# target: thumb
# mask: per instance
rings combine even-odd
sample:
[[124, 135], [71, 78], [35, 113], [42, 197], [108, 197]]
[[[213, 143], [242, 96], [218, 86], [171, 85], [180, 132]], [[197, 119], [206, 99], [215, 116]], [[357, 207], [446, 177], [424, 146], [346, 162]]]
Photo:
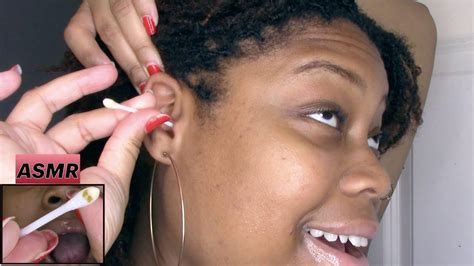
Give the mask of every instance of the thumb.
[[15, 221], [12, 220], [16, 217], [10, 217], [3, 219], [2, 241], [2, 253], [3, 257], [1, 258], [4, 258], [13, 250], [17, 243], [19, 239], [19, 235], [20, 231], [19, 226]]
[[50, 230], [35, 231], [21, 238], [20, 237], [20, 229], [18, 224], [12, 219], [15, 217], [10, 217], [3, 220], [2, 240], [3, 246], [2, 253], [3, 251], [3, 262], [14, 262], [25, 263], [32, 262], [37, 263], [43, 260], [45, 256], [52, 252], [58, 243], [58, 237], [56, 233]]
[[[158, 115], [155, 109], [140, 110], [130, 115], [120, 122], [107, 142], [101, 155], [99, 161], [98, 166], [88, 168], [81, 172], [81, 184], [104, 184], [104, 189], [103, 198], [105, 207], [105, 243], [103, 243], [106, 252], [108, 251], [117, 237], [122, 227], [126, 207], [128, 202], [130, 182], [137, 158], [139, 154], [142, 143], [146, 135], [149, 131], [170, 119], [168, 115]], [[92, 235], [99, 235], [99, 228], [93, 224], [97, 216], [102, 214], [101, 209], [103, 205], [94, 203], [88, 209], [89, 214], [85, 212], [86, 208], [81, 210], [81, 214], [88, 233]], [[92, 251], [96, 259], [101, 259], [100, 255], [102, 252], [102, 246], [90, 239]]]

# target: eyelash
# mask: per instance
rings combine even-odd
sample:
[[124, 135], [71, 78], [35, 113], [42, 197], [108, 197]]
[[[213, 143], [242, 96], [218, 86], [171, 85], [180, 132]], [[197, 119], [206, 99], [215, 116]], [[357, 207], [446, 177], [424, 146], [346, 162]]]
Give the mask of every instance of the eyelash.
[[[347, 119], [347, 115], [339, 108], [321, 108], [319, 109], [306, 114], [306, 118], [307, 117], [320, 123], [337, 130], [340, 132], [342, 131], [342, 127]], [[336, 117], [337, 123], [337, 128], [319, 121], [313, 118], [311, 118], [311, 115], [318, 114], [318, 113], [323, 115], [324, 117], [324, 113], [330, 113], [334, 116]], [[374, 141], [377, 145], [377, 149], [372, 148], [378, 152], [381, 139], [382, 139], [383, 133], [384, 132], [378, 132], [378, 133], [374, 135], [369, 137], [369, 139], [373, 139]]]
[[[332, 108], [320, 108], [316, 110], [312, 110], [312, 111], [307, 113], [305, 116], [313, 120], [318, 122], [335, 129], [339, 131], [339, 132], [342, 131], [342, 127], [346, 121], [347, 119], [347, 115], [338, 107], [334, 108], [330, 107]], [[313, 118], [311, 118], [311, 115], [318, 114], [318, 113], [322, 114], [326, 113], [330, 113], [336, 117], [337, 121], [337, 127], [333, 127], [329, 125], [323, 123]]]

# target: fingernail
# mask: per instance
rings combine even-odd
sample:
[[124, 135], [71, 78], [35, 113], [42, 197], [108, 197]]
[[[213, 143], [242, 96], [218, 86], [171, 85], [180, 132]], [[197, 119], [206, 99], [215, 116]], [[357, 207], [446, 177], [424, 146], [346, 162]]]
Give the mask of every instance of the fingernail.
[[16, 216], [13, 216], [5, 218], [4, 217], [2, 225], [2, 229], [5, 227], [8, 222], [16, 218], [14, 217]]
[[145, 130], [147, 134], [151, 133], [152, 131], [164, 123], [170, 120], [171, 119], [169, 115], [163, 114], [159, 114], [149, 120], [148, 120], [145, 126]]
[[22, 75], [23, 71], [22, 73], [22, 69], [20, 65], [18, 64], [15, 65], [9, 69], [16, 72], [20, 75]]
[[146, 67], [149, 75], [152, 76], [154, 74], [158, 74], [156, 73], [162, 72], [161, 68], [158, 64], [154, 63], [149, 63]]
[[146, 82], [147, 81], [144, 81], [138, 85], [140, 95], [141, 94], [143, 94], [145, 90]]
[[153, 19], [150, 15], [146, 15], [142, 17], [142, 21], [148, 35], [151, 36], [156, 33], [156, 28], [155, 23]]
[[77, 219], [83, 224], [84, 224], [82, 217], [78, 209], [74, 210], [74, 213]]
[[54, 231], [50, 230], [41, 230], [43, 231], [38, 231], [43, 234], [47, 241], [47, 250], [39, 254], [33, 259], [33, 263], [37, 263], [41, 262], [44, 258], [54, 250], [58, 244], [59, 240], [58, 236]]

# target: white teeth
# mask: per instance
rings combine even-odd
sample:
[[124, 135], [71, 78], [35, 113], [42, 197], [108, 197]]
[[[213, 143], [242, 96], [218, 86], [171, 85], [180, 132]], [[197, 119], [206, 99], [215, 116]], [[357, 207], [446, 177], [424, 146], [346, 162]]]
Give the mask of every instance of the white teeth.
[[310, 229], [310, 231], [309, 231], [312, 236], [316, 238], [319, 237], [323, 236], [324, 232], [320, 230], [314, 229]]
[[339, 235], [331, 233], [316, 229], [307, 229], [306, 231], [310, 233], [311, 235], [312, 236], [316, 238], [324, 236], [325, 239], [329, 242], [333, 242], [337, 240], [339, 237], [339, 239], [342, 244], [346, 244], [348, 240], [349, 241], [350, 241], [353, 246], [356, 247], [367, 247], [368, 245], [368, 239], [364, 237], [352, 235], [348, 236], [349, 235]]
[[326, 232], [324, 232], [324, 237], [327, 241], [332, 242], [336, 241], [338, 237], [338, 235]]
[[339, 234], [340, 242], [344, 244], [347, 243], [348, 239], [348, 236], [344, 235], [340, 235]]
[[349, 235], [349, 240], [354, 247], [360, 247], [361, 245], [361, 237], [351, 235], [350, 237]]

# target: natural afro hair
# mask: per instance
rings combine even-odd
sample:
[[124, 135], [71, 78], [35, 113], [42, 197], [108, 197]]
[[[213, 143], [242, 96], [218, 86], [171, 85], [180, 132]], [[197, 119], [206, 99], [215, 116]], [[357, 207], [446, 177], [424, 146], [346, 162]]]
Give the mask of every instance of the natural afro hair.
[[[192, 89], [199, 100], [207, 103], [219, 100], [224, 92], [214, 80], [203, 78], [197, 82], [189, 78], [201, 73], [222, 73], [222, 67], [228, 60], [261, 54], [278, 43], [282, 43], [287, 35], [282, 33], [291, 21], [317, 21], [324, 24], [329, 24], [336, 20], [345, 19], [358, 26], [376, 46], [384, 63], [389, 85], [387, 108], [384, 114], [382, 128], [383, 135], [380, 147], [382, 153], [395, 144], [405, 135], [409, 128], [416, 128], [421, 122], [421, 107], [418, 91], [417, 78], [421, 71], [415, 64], [413, 57], [405, 40], [393, 33], [384, 30], [373, 20], [364, 14], [353, 0], [282, 0], [202, 1], [164, 1], [157, 1], [160, 8], [160, 19], [159, 32], [152, 39], [159, 48], [166, 68], [169, 73]], [[243, 42], [255, 44], [255, 49], [241, 46]], [[269, 28], [276, 30], [272, 37], [267, 34]]]

